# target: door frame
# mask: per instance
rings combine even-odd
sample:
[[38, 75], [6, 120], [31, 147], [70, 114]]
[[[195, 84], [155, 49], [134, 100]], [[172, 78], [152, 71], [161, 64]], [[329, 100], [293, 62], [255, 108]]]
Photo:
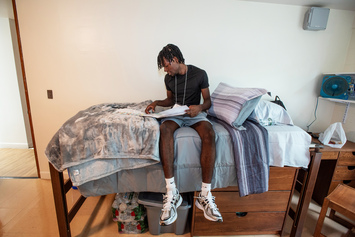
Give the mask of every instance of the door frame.
[[28, 91], [26, 76], [22, 48], [18, 18], [17, 13], [17, 9], [15, 0], [12, 0], [12, 4], [14, 16], [15, 23], [16, 27], [17, 39], [19, 50], [20, 59], [23, 82], [26, 101], [27, 111], [29, 119], [30, 128], [33, 146], [34, 152], [37, 171], [38, 178], [41, 178], [40, 172], [40, 168], [38, 159], [38, 155], [36, 145], [33, 126], [31, 111], [29, 98]]

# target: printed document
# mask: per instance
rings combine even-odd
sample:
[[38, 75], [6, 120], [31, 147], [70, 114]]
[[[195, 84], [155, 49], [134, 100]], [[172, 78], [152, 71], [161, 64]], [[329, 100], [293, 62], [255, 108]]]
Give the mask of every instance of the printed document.
[[144, 116], [158, 118], [171, 117], [181, 115], [187, 114], [186, 113], [185, 111], [189, 109], [188, 106], [184, 105], [185, 106], [176, 106], [176, 104], [173, 108], [157, 113], [147, 114], [142, 115]]

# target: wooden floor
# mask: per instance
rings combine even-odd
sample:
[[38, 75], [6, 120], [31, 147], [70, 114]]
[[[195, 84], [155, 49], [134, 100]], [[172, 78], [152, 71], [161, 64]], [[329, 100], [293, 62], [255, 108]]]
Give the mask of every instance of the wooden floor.
[[[33, 237], [54, 237], [59, 236], [56, 217], [52, 189], [50, 180], [36, 179], [0, 179], [0, 237], [16, 237], [20, 236]], [[72, 236], [81, 237], [142, 237], [155, 237], [148, 232], [140, 235], [128, 234], [119, 234], [117, 223], [112, 220], [111, 207], [116, 194], [111, 194], [106, 196], [90, 197], [86, 200], [71, 223]], [[304, 228], [302, 233], [302, 237], [312, 237], [319, 214], [320, 206], [316, 203], [312, 201], [309, 208]], [[347, 232], [346, 228], [326, 217], [322, 232], [328, 237], [344, 237]], [[67, 195], [68, 204], [71, 208], [79, 196], [79, 191], [71, 189]], [[292, 223], [291, 218], [287, 217], [284, 237], [289, 237]], [[279, 235], [251, 235], [250, 237], [276, 237]], [[165, 233], [158, 236], [161, 237], [172, 237], [177, 235], [170, 233]], [[292, 205], [297, 205], [298, 198], [297, 192], [292, 200]], [[186, 233], [178, 237], [190, 237], [190, 233]]]
[[37, 172], [34, 153], [34, 149], [22, 149], [4, 148], [0, 148], [0, 177], [12, 177], [33, 178], [38, 177]]

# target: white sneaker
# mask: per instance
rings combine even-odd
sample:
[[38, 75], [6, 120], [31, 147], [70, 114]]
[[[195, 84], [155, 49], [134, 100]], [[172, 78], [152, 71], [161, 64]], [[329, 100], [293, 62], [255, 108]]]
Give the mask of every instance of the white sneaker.
[[223, 222], [223, 220], [222, 216], [219, 211], [216, 204], [215, 203], [215, 197], [211, 195], [210, 191], [207, 196], [202, 196], [201, 193], [199, 195], [196, 200], [195, 204], [199, 209], [204, 211], [204, 217], [209, 220], [212, 221], [219, 222]]
[[163, 208], [161, 212], [160, 219], [160, 225], [169, 225], [176, 221], [177, 217], [177, 208], [182, 204], [182, 200], [183, 200], [177, 189], [175, 195], [172, 194], [172, 191], [168, 191], [167, 195], [163, 195]]

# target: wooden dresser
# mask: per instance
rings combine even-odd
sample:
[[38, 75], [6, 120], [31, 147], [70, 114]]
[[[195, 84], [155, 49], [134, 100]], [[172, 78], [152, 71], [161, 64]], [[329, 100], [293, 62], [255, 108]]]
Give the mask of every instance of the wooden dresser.
[[[212, 222], [205, 219], [202, 211], [197, 208], [193, 204], [193, 214], [191, 230], [191, 236], [224, 235], [246, 235], [269, 234], [281, 234], [292, 194], [295, 183], [295, 178], [298, 173], [298, 168], [290, 167], [270, 167], [269, 187], [269, 191], [261, 194], [254, 194], [243, 197], [239, 197], [238, 187], [230, 187], [212, 190], [212, 194], [216, 197], [216, 203], [223, 217], [223, 223]], [[195, 192], [196, 197], [199, 192]]]
[[322, 205], [325, 197], [332, 192], [339, 183], [342, 183], [350, 186], [355, 187], [355, 143], [348, 141], [342, 148], [333, 148], [326, 146], [319, 151], [323, 153], [322, 154], [321, 162], [312, 198], [319, 204]]

